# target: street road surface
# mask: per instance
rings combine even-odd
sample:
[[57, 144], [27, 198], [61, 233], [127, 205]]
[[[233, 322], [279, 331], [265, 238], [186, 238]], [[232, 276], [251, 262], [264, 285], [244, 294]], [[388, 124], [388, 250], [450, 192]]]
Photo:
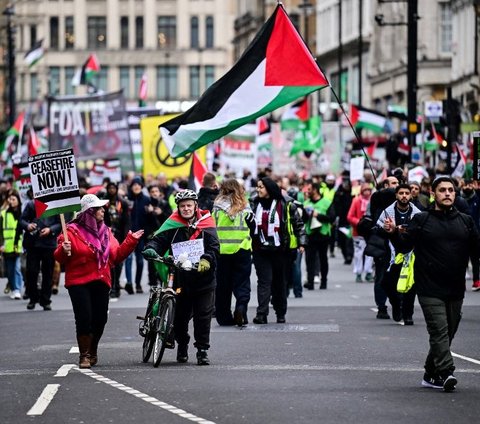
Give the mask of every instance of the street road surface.
[[[190, 361], [185, 364], [175, 363], [176, 350], [167, 350], [159, 369], [141, 361], [142, 338], [138, 334], [137, 315], [143, 315], [148, 294], [129, 296], [123, 291], [120, 300], [110, 304], [109, 321], [99, 348], [99, 365], [89, 370], [79, 370], [73, 315], [68, 295], [63, 287], [53, 299], [53, 311], [47, 313], [38, 307], [33, 311], [26, 311], [26, 301], [12, 300], [2, 294], [0, 300], [0, 423], [148, 423], [215, 423], [219, 424], [320, 423], [477, 423], [480, 416], [480, 341], [480, 292], [467, 291], [462, 322], [452, 348], [457, 368], [458, 388], [453, 394], [421, 387], [423, 364], [428, 348], [428, 337], [420, 308], [416, 305], [414, 326], [406, 327], [389, 320], [377, 320], [373, 299], [373, 283], [354, 283], [354, 275], [338, 256], [330, 261], [329, 290], [306, 291], [301, 299], [290, 298], [286, 324], [276, 324], [273, 310], [269, 316], [270, 324], [263, 326], [249, 324], [245, 329], [212, 325], [210, 366], [200, 367], [196, 365], [194, 348], [190, 348]], [[250, 323], [255, 314], [256, 297], [255, 274], [253, 270], [252, 300], [249, 310]], [[2, 290], [6, 280], [0, 280]]]

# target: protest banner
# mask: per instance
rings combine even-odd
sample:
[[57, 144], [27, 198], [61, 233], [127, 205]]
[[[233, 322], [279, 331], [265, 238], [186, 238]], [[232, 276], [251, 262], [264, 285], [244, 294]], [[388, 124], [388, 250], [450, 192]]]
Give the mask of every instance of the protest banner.
[[473, 163], [473, 179], [477, 181], [480, 181], [480, 131], [476, 131], [472, 133], [473, 143], [473, 154], [474, 158]]
[[49, 97], [48, 104], [49, 144], [51, 151], [73, 148], [78, 165], [78, 170], [87, 175], [97, 158], [118, 158], [121, 163], [122, 173], [135, 170], [125, 101], [122, 91], [115, 92], [83, 96], [69, 96]]
[[[156, 176], [160, 173], [164, 173], [168, 179], [172, 179], [176, 177], [183, 177], [188, 178], [190, 171], [193, 156], [189, 154], [183, 157], [172, 158], [162, 138], [158, 128], [160, 124], [171, 119], [176, 115], [164, 115], [162, 116], [154, 116], [141, 119], [140, 123], [143, 151], [143, 174], [146, 178], [149, 174]], [[206, 147], [202, 147], [196, 151], [201, 161], [205, 164], [206, 158]]]
[[75, 158], [73, 154], [73, 149], [64, 149], [66, 150], [52, 151], [43, 153], [29, 157], [29, 161], [30, 175], [37, 218], [46, 217], [67, 212], [72, 212], [80, 210], [80, 198]]

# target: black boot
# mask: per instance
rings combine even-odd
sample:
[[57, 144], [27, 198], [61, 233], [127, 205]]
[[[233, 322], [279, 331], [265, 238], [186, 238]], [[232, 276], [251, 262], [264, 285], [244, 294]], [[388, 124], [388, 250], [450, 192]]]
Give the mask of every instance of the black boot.
[[208, 357], [207, 350], [202, 349], [198, 349], [196, 356], [197, 356], [197, 364], [200, 365], [210, 365], [210, 362]]
[[183, 345], [179, 344], [178, 346], [177, 353], [177, 362], [182, 363], [186, 363], [188, 360], [188, 345]]
[[97, 364], [98, 360], [98, 355], [97, 353], [99, 341], [101, 337], [101, 333], [100, 335], [96, 334], [94, 334], [91, 339], [90, 350], [89, 349], [90, 358], [89, 356], [90, 364], [91, 366], [95, 366]]

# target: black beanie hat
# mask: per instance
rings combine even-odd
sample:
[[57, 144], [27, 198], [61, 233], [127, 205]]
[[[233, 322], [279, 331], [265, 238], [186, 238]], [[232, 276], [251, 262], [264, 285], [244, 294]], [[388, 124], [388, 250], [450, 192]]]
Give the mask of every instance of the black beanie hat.
[[142, 188], [144, 187], [144, 183], [142, 178], [139, 176], [137, 176], [133, 178], [131, 182], [130, 187], [134, 185], [135, 184], [139, 184]]

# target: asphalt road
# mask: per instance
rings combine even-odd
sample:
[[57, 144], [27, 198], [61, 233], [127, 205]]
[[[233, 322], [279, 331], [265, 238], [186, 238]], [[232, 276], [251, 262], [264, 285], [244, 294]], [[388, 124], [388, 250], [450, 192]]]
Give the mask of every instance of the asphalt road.
[[[462, 322], [453, 346], [459, 384], [456, 391], [451, 393], [422, 388], [423, 362], [428, 349], [428, 337], [421, 312], [417, 304], [414, 317], [415, 325], [407, 328], [390, 320], [376, 320], [373, 299], [373, 283], [356, 284], [350, 269], [339, 257], [332, 259], [328, 290], [305, 291], [302, 299], [289, 298], [287, 324], [249, 325], [243, 329], [212, 326], [212, 347], [209, 354], [212, 365], [202, 368], [195, 364], [193, 347], [187, 364], [176, 364], [174, 351], [167, 350], [159, 369], [141, 362], [141, 343], [136, 315], [143, 314], [148, 294], [128, 296], [124, 291], [119, 301], [111, 304], [108, 323], [99, 350], [99, 364], [91, 370], [80, 371], [77, 367], [78, 353], [69, 353], [76, 346], [73, 315], [65, 288], [53, 297], [52, 312], [25, 310], [27, 301], [14, 301], [2, 295], [0, 301], [0, 423], [129, 423], [134, 422], [226, 424], [249, 423], [412, 423], [417, 422], [454, 423], [477, 423], [480, 416], [480, 345], [478, 336], [480, 324], [480, 294], [467, 291]], [[249, 316], [250, 322], [255, 313], [256, 294], [254, 281]]]

